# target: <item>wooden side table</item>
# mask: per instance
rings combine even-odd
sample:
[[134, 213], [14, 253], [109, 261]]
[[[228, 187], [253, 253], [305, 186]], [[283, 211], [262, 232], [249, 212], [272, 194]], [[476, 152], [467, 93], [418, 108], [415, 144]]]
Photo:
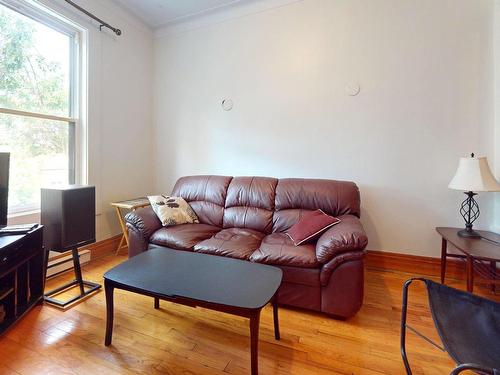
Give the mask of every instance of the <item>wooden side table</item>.
[[[462, 228], [441, 227], [437, 227], [436, 231], [442, 236], [441, 262], [441, 284], [445, 281], [446, 266], [447, 258], [455, 258], [465, 262], [466, 266], [466, 271], [467, 291], [473, 292], [474, 277], [476, 273], [484, 281], [490, 284], [493, 292], [495, 292], [497, 284], [500, 284], [500, 272], [497, 271], [497, 262], [500, 262], [500, 235], [486, 231], [476, 231], [486, 239], [461, 237], [456, 233]], [[456, 254], [448, 252], [448, 241], [460, 252]]]
[[150, 205], [149, 200], [145, 197], [137, 198], [123, 201], [113, 202], [110, 204], [115, 207], [119, 222], [123, 233], [118, 246], [116, 250], [117, 255], [122, 248], [125, 241], [126, 246], [129, 246], [129, 241], [127, 229], [123, 218], [124, 216], [121, 210], [129, 210], [133, 211], [139, 208], [148, 206]]

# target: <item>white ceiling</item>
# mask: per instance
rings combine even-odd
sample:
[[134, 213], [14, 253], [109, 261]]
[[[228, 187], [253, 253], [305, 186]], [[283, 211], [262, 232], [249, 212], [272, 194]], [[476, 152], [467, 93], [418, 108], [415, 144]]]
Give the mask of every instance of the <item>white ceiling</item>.
[[189, 18], [198, 16], [232, 6], [253, 1], [254, 0], [114, 0], [119, 4], [123, 6], [137, 16], [154, 29]]

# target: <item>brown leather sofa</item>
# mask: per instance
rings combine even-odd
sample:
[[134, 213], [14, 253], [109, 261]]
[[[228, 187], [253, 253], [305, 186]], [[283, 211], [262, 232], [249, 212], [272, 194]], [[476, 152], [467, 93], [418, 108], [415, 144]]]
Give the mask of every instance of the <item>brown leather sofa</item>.
[[[200, 223], [163, 227], [151, 207], [139, 209], [126, 215], [126, 224], [129, 231], [129, 257], [147, 250], [151, 246], [162, 246], [175, 249], [199, 252], [275, 265], [283, 270], [283, 282], [279, 290], [278, 299], [279, 304], [320, 311], [338, 318], [352, 317], [362, 306], [364, 282], [364, 249], [367, 244], [367, 238], [359, 219], [360, 213], [360, 197], [358, 188], [353, 182], [312, 179], [281, 179], [262, 177], [191, 176], [179, 178], [171, 195], [183, 197], [191, 206], [198, 216]], [[316, 241], [295, 247], [284, 231], [297, 222], [303, 212], [320, 208], [328, 214], [341, 218], [341, 222], [325, 231]]]

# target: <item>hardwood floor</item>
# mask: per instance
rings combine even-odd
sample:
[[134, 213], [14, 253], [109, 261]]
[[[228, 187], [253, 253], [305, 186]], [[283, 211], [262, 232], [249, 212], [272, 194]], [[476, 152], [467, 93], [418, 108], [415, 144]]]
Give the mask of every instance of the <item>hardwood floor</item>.
[[[250, 362], [248, 320], [204, 309], [194, 309], [162, 301], [160, 310], [153, 309], [153, 299], [117, 290], [115, 294], [115, 327], [112, 347], [104, 347], [105, 313], [104, 291], [100, 292], [66, 312], [47, 306], [38, 306], [0, 340], [0, 374], [202, 374], [249, 374]], [[336, 321], [323, 315], [280, 307], [281, 342], [275, 341], [273, 334], [272, 307], [266, 307], [261, 316], [259, 355], [260, 374], [315, 374], [403, 374], [404, 370], [399, 351], [399, 329], [402, 282], [413, 275], [399, 271], [386, 271], [368, 265], [366, 275], [365, 303], [358, 315], [347, 321]], [[454, 364], [448, 356], [410, 333], [408, 341], [408, 351], [415, 374], [447, 374]], [[411, 289], [409, 315], [408, 319], [410, 324], [437, 340], [429, 312], [423, 286]], [[112, 266], [126, 260], [126, 255], [108, 255], [84, 267], [84, 278], [102, 283], [102, 274]], [[72, 274], [66, 274], [49, 281], [47, 288], [51, 288], [71, 278]], [[493, 297], [486, 288], [477, 288], [478, 292]], [[449, 285], [463, 287], [463, 281], [454, 280]]]

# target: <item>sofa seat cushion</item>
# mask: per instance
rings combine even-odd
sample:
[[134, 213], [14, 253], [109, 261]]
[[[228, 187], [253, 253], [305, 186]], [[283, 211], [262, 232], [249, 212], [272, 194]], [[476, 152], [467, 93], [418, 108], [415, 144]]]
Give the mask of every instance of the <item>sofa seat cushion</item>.
[[256, 262], [277, 265], [298, 267], [307, 268], [315, 268], [319, 267], [319, 263], [316, 258], [315, 245], [314, 243], [309, 243], [297, 246], [295, 246], [292, 240], [284, 233], [274, 233], [267, 236], [263, 239], [259, 249], [254, 252], [250, 258], [251, 261]]
[[221, 229], [218, 227], [206, 224], [181, 224], [183, 225], [178, 225], [161, 228], [152, 234], [150, 238], [150, 242], [157, 245], [183, 250], [192, 250], [197, 243], [211, 237]]
[[240, 228], [228, 228], [222, 230], [214, 235], [214, 236], [199, 243], [194, 246], [194, 251], [204, 253], [241, 259], [248, 260], [251, 254], [257, 249], [258, 249], [265, 234], [256, 230]]

